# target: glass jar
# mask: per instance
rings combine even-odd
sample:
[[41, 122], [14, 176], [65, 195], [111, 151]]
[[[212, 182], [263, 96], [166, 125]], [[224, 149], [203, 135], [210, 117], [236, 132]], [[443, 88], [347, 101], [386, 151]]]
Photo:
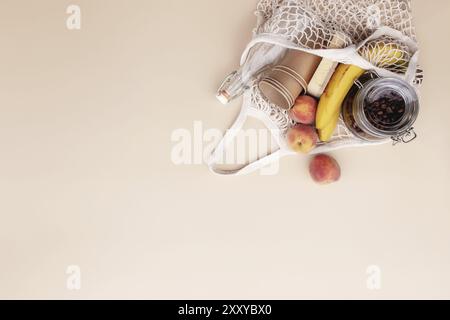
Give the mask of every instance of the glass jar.
[[402, 142], [406, 143], [414, 140], [417, 136], [413, 130], [413, 126], [419, 114], [419, 100], [415, 89], [404, 81], [396, 78], [378, 78], [371, 75], [366, 75], [356, 82], [343, 104], [343, 119], [349, 129], [358, 137], [364, 140], [372, 142], [376, 142], [388, 139], [392, 139], [395, 143]]

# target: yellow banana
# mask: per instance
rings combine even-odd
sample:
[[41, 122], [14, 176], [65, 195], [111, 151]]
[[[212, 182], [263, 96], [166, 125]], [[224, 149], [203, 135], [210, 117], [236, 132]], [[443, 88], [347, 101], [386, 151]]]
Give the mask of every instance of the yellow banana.
[[321, 97], [319, 102], [316, 119], [316, 127], [320, 130], [335, 131], [331, 124], [334, 122], [335, 126], [341, 110], [342, 103], [356, 80], [366, 71], [358, 66], [341, 64], [337, 68], [326, 88], [324, 93]]
[[332, 137], [335, 130], [337, 126], [337, 124], [339, 120], [340, 113], [337, 113], [333, 119], [331, 121], [325, 128], [321, 129], [318, 130], [320, 140], [323, 142], [327, 142], [330, 141], [331, 137]]

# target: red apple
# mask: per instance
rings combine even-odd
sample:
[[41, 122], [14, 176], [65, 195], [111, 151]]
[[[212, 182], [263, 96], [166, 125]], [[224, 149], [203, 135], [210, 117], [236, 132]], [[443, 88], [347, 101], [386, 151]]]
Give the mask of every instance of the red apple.
[[318, 136], [315, 128], [301, 124], [298, 124], [290, 129], [287, 134], [287, 142], [291, 149], [297, 152], [302, 153], [308, 153], [313, 150], [316, 146], [318, 142]]
[[339, 165], [335, 159], [327, 155], [321, 154], [314, 157], [310, 164], [309, 170], [311, 176], [314, 181], [318, 183], [323, 185], [332, 183], [337, 182], [340, 178], [341, 174], [341, 170]]
[[315, 122], [318, 103], [316, 99], [306, 95], [298, 97], [294, 105], [290, 111], [290, 116], [295, 122], [303, 124], [310, 125]]

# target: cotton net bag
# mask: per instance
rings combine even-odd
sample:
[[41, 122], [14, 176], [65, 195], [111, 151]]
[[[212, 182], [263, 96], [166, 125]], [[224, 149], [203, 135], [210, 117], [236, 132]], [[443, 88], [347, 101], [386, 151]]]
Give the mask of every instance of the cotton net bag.
[[[228, 131], [213, 153], [208, 163], [211, 170], [215, 173], [223, 175], [233, 175], [246, 174], [262, 168], [284, 156], [294, 154], [285, 143], [285, 136], [289, 128], [294, 125], [286, 110], [268, 102], [261, 94], [257, 84], [267, 68], [277, 63], [288, 49], [300, 50], [342, 63], [355, 65], [384, 77], [394, 77], [402, 79], [417, 88], [422, 82], [422, 72], [418, 65], [419, 52], [414, 29], [411, 6], [411, 0], [261, 0], [256, 7], [257, 25], [254, 30], [252, 39], [245, 49], [241, 59], [241, 68], [226, 79], [221, 88], [230, 87], [238, 94], [243, 93], [243, 103], [241, 111], [232, 127]], [[279, 147], [277, 151], [250, 163], [239, 169], [228, 170], [220, 169], [216, 164], [222, 160], [227, 148], [240, 130], [248, 117], [253, 117], [262, 121], [270, 130]], [[354, 136], [340, 118], [336, 131], [328, 143], [319, 144], [313, 153], [323, 153], [347, 147], [355, 147], [373, 145]], [[395, 46], [396, 50], [401, 50], [401, 59], [409, 63], [395, 63], [392, 58], [386, 59], [386, 50], [376, 50], [388, 46]], [[334, 42], [337, 36], [343, 45], [341, 49], [329, 49], [331, 38]], [[388, 139], [379, 143], [389, 143]]]

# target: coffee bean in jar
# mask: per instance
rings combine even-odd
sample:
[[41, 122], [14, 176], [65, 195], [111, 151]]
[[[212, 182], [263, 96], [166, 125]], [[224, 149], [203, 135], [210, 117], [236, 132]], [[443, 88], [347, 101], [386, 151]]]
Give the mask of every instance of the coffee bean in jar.
[[358, 137], [364, 140], [375, 142], [388, 139], [398, 139], [398, 137], [409, 132], [416, 120], [419, 112], [419, 106], [418, 97], [415, 89], [404, 81], [396, 78], [378, 78], [368, 80], [362, 83], [362, 88], [358, 89], [356, 86], [351, 90], [344, 103], [343, 108], [343, 118], [348, 128]]

